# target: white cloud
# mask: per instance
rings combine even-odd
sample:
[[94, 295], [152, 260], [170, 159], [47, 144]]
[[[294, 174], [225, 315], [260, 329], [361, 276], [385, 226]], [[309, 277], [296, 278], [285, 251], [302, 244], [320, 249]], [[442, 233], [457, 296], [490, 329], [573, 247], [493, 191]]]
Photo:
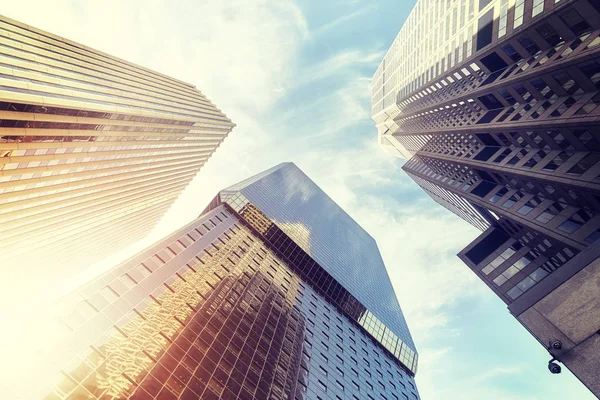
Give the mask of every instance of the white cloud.
[[364, 6], [349, 13], [341, 16], [330, 21], [322, 25], [313, 32], [311, 34], [311, 38], [316, 38], [332, 31], [333, 30], [338, 28], [345, 24], [374, 10], [375, 8], [372, 4], [370, 5]]
[[[510, 385], [506, 383], [524, 371], [521, 367], [509, 366], [501, 366], [470, 376], [465, 376], [458, 380], [454, 381], [439, 381], [430, 380], [431, 376], [422, 376], [416, 379], [422, 398], [440, 399], [481, 400], [479, 399], [494, 400], [537, 400], [539, 397], [526, 394], [519, 394], [514, 391]], [[438, 366], [440, 375], [447, 373], [453, 366], [448, 363], [447, 359], [440, 358], [434, 363]], [[447, 356], [447, 352], [441, 352], [442, 355]]]
[[[329, 57], [302, 70], [299, 76], [294, 79], [295, 87], [300, 87], [318, 81], [333, 77], [342, 74], [346, 77], [354, 72], [353, 68], [360, 66], [371, 66], [376, 67], [383, 57], [385, 53], [382, 51], [376, 50], [366, 53], [353, 49], [349, 49], [330, 55]], [[363, 77], [366, 82], [370, 83], [370, 77]], [[363, 91], [359, 97], [365, 96]]]
[[502, 376], [509, 375], [515, 375], [520, 373], [524, 370], [520, 367], [516, 366], [500, 366], [502, 367], [497, 367], [487, 370], [480, 374], [475, 376], [471, 379], [471, 383], [475, 384], [479, 384], [484, 383], [489, 380], [495, 379]]

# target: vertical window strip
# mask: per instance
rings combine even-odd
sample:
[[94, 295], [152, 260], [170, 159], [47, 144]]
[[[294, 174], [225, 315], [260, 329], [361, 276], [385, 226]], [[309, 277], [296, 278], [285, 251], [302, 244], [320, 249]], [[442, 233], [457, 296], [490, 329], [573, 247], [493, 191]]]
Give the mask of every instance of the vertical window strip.
[[523, 24], [524, 12], [525, 0], [517, 0], [516, 4], [515, 5], [514, 28], [516, 28]]
[[498, 36], [499, 38], [505, 35], [506, 33], [507, 28], [508, 12], [508, 0], [502, 0], [500, 7], [499, 25]]
[[543, 12], [544, 8], [544, 0], [534, 0], [532, 12], [532, 17], [534, 17], [538, 15]]

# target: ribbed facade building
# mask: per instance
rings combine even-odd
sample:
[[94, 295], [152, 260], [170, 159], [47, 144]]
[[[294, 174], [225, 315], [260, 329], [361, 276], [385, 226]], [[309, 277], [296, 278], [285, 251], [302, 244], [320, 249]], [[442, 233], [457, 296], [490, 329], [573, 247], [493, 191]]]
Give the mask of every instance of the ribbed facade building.
[[52, 271], [52, 265], [86, 265], [145, 237], [231, 130], [234, 125], [221, 111], [193, 86], [57, 36], [0, 16], [0, 238], [0, 253], [5, 261], [22, 265], [44, 261], [44, 271]]
[[[378, 128], [380, 144], [388, 151], [408, 160], [403, 168], [433, 199], [482, 231], [482, 235], [458, 255], [508, 306], [511, 313], [560, 361], [567, 365], [594, 394], [600, 395], [600, 286], [600, 154], [600, 2], [596, 0], [461, 0], [455, 1], [419, 0], [373, 78], [373, 116]], [[560, 340], [560, 346], [550, 346]]]
[[47, 400], [70, 399], [358, 399], [419, 400], [414, 378], [417, 368], [417, 352], [374, 239], [292, 163], [284, 163], [220, 192], [198, 219], [72, 293], [59, 302], [58, 319], [52, 319], [31, 343], [41, 349], [23, 376], [3, 381], [17, 391], [1, 390], [11, 400], [27, 394], [34, 398], [42, 392]]

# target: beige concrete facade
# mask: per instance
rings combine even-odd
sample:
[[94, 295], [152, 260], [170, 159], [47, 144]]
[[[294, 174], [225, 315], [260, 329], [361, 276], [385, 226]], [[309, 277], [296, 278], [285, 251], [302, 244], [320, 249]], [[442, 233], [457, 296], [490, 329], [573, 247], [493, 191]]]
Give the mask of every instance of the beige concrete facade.
[[517, 318], [541, 343], [549, 346], [554, 341], [559, 340], [563, 347], [558, 350], [551, 349], [551, 353], [569, 368], [596, 396], [600, 397], [600, 371], [598, 367], [600, 363], [600, 296], [600, 259], [596, 259], [579, 272], [521, 314]]

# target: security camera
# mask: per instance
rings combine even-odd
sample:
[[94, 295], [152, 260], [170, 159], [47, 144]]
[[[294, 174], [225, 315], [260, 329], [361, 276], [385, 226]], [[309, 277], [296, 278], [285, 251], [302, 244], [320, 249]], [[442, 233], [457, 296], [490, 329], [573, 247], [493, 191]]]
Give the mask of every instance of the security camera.
[[562, 349], [562, 342], [559, 340], [555, 340], [551, 342], [551, 348], [554, 350], [558, 350]]
[[548, 367], [549, 371], [553, 374], [559, 374], [561, 373], [561, 369], [560, 365], [559, 365], [551, 360], [550, 362], [549, 360]]

